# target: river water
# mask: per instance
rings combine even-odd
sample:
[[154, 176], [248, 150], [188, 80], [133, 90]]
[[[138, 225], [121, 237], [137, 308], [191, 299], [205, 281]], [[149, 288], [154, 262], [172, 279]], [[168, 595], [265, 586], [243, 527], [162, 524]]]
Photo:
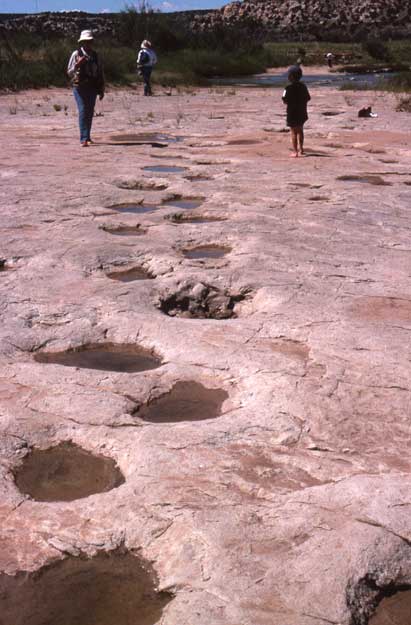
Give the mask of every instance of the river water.
[[[303, 80], [307, 85], [316, 86], [325, 86], [339, 87], [348, 84], [360, 89], [376, 87], [377, 83], [393, 75], [394, 74], [388, 72], [382, 73], [366, 73], [362, 74], [342, 73], [334, 73], [316, 74], [310, 75], [309, 68], [306, 68], [303, 74]], [[274, 87], [283, 88], [287, 83], [287, 71], [283, 74], [278, 74], [274, 75], [268, 74], [261, 74], [243, 77], [223, 78], [213, 78], [210, 82], [214, 85], [238, 87]]]

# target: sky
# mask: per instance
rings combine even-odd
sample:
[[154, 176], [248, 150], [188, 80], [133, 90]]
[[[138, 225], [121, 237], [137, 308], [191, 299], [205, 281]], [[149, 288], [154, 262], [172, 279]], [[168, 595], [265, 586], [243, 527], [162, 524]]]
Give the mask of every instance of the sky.
[[[123, 10], [126, 4], [133, 5], [133, 0], [120, 0], [0, 0], [0, 13], [30, 13], [42, 11], [80, 10], [97, 13], [104, 12], [115, 12]], [[219, 0], [151, 0], [150, 3], [153, 9], [160, 9], [162, 12], [186, 10], [219, 8], [228, 3], [230, 0], [223, 1]], [[139, 3], [134, 0], [135, 4]]]

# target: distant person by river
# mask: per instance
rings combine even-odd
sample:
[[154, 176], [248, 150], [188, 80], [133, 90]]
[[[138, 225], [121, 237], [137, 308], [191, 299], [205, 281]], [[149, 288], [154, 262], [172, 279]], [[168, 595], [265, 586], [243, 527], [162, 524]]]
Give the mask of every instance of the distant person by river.
[[302, 76], [302, 70], [299, 66], [294, 66], [289, 69], [288, 74], [289, 86], [288, 84], [283, 93], [282, 100], [287, 106], [287, 124], [290, 128], [291, 134], [292, 152], [291, 156], [296, 157], [304, 155], [304, 132], [303, 128], [304, 124], [308, 119], [307, 108], [307, 103], [311, 98], [308, 90], [306, 86], [301, 80]]
[[143, 79], [144, 87], [144, 96], [152, 96], [151, 81], [151, 76], [153, 68], [157, 62], [157, 57], [155, 51], [153, 50], [151, 42], [147, 40], [144, 40], [141, 45], [140, 51], [139, 51], [137, 59], [137, 64], [138, 72]]
[[92, 143], [91, 136], [91, 130], [96, 100], [98, 95], [100, 101], [104, 96], [104, 75], [102, 63], [97, 53], [92, 49], [93, 37], [91, 30], [83, 30], [78, 41], [79, 45], [78, 49], [73, 52], [69, 61], [67, 71], [69, 77], [73, 88], [73, 93], [78, 108], [79, 116], [80, 141], [82, 147], [87, 147]]

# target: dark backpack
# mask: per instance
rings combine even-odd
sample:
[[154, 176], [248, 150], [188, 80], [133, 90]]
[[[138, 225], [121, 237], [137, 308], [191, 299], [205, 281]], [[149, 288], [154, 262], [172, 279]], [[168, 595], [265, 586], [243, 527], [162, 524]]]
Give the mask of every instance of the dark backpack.
[[145, 51], [144, 49], [140, 51], [138, 64], [141, 65], [145, 65], [150, 62], [150, 56], [147, 51]]
[[77, 52], [79, 57], [86, 57], [86, 61], [76, 70], [71, 82], [75, 86], [83, 84], [88, 84], [98, 89], [100, 89], [103, 82], [104, 82], [102, 74], [101, 66], [100, 66], [97, 54], [94, 50], [87, 55], [80, 46]]

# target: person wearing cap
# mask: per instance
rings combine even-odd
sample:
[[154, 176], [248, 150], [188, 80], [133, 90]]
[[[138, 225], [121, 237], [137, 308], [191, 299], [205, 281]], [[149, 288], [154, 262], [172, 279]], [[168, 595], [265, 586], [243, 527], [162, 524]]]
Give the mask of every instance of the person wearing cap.
[[151, 85], [150, 81], [152, 72], [154, 66], [157, 62], [157, 58], [156, 54], [153, 49], [150, 41], [144, 40], [141, 45], [138, 55], [137, 60], [137, 64], [138, 72], [143, 79], [144, 85], [144, 96], [151, 96], [152, 94]]
[[90, 30], [83, 30], [78, 41], [79, 45], [78, 49], [73, 52], [70, 58], [68, 65], [67, 72], [72, 84], [74, 96], [77, 104], [79, 115], [80, 141], [82, 146], [86, 147], [92, 143], [91, 136], [91, 130], [95, 104], [98, 95], [100, 100], [104, 97], [104, 75], [102, 63], [96, 52], [92, 49], [93, 35]]

